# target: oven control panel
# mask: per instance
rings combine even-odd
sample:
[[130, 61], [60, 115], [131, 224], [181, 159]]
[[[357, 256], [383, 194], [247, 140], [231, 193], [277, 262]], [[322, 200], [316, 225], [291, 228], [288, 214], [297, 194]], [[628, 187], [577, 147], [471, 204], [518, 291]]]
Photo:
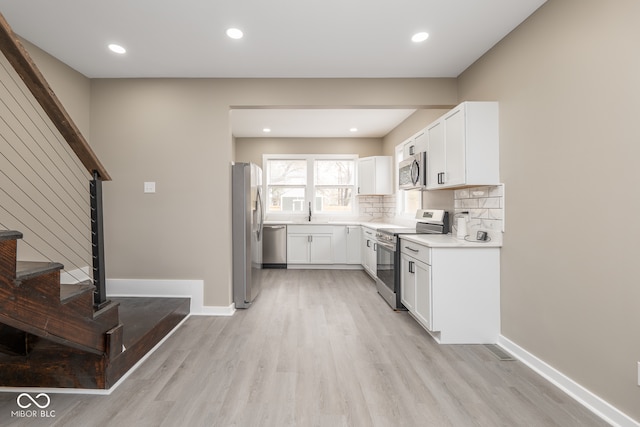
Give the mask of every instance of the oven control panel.
[[376, 235], [377, 240], [379, 241], [391, 243], [395, 243], [396, 241], [396, 237], [395, 235], [382, 232], [377, 232]]
[[415, 220], [416, 219], [419, 221], [429, 223], [442, 224], [446, 213], [444, 210], [437, 210], [417, 209]]

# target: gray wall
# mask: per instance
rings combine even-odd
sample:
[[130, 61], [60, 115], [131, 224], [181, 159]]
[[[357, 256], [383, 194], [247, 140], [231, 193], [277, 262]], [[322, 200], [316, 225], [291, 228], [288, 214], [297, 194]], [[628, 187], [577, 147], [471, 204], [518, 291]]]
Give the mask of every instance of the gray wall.
[[640, 420], [640, 389], [637, 385], [637, 363], [640, 359], [640, 290], [637, 261], [640, 222], [636, 219], [640, 206], [637, 172], [640, 155], [640, 128], [637, 124], [640, 111], [640, 57], [638, 53], [640, 2], [633, 0], [550, 0], [528, 20], [459, 77], [459, 100], [498, 100], [500, 104], [500, 168], [506, 191], [506, 229], [501, 265], [502, 331], [504, 335], [628, 414]]
[[20, 39], [21, 41], [55, 93], [85, 138], [89, 137], [90, 131], [90, 88], [91, 80], [50, 55], [26, 40]]
[[[454, 105], [457, 98], [456, 79], [117, 79], [97, 79], [91, 83], [91, 145], [114, 179], [105, 186], [105, 221], [107, 268], [109, 278], [136, 279], [204, 279], [204, 303], [213, 306], [228, 306], [231, 302], [230, 165], [239, 146], [232, 143], [229, 115], [231, 107], [272, 106], [292, 106], [345, 107]], [[143, 194], [143, 181], [156, 181], [157, 194]]]
[[236, 144], [235, 162], [252, 162], [262, 166], [262, 154], [356, 154], [362, 157], [382, 155], [382, 138], [377, 138], [235, 138]]

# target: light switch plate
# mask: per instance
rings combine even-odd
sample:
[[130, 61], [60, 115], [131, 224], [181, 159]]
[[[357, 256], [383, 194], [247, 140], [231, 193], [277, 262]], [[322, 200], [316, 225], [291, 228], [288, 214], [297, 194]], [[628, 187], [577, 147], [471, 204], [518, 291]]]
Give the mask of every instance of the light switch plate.
[[155, 182], [144, 182], [144, 193], [155, 193], [156, 191], [156, 189]]

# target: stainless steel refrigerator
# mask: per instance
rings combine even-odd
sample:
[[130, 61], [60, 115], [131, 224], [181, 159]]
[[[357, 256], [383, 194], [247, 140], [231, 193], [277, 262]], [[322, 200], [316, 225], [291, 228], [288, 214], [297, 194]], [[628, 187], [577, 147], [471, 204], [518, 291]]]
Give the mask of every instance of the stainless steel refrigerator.
[[251, 163], [237, 163], [232, 166], [232, 220], [233, 256], [233, 297], [236, 308], [248, 308], [252, 303], [260, 291], [262, 270], [262, 248], [263, 236], [264, 208], [262, 193], [262, 170], [258, 165]]

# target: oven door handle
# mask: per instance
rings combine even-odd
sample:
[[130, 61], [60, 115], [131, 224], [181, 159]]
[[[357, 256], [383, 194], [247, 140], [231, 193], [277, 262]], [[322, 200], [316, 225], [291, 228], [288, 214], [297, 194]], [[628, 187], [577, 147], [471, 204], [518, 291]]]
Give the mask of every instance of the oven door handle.
[[396, 250], [395, 245], [379, 241], [377, 244], [390, 251], [393, 252]]

